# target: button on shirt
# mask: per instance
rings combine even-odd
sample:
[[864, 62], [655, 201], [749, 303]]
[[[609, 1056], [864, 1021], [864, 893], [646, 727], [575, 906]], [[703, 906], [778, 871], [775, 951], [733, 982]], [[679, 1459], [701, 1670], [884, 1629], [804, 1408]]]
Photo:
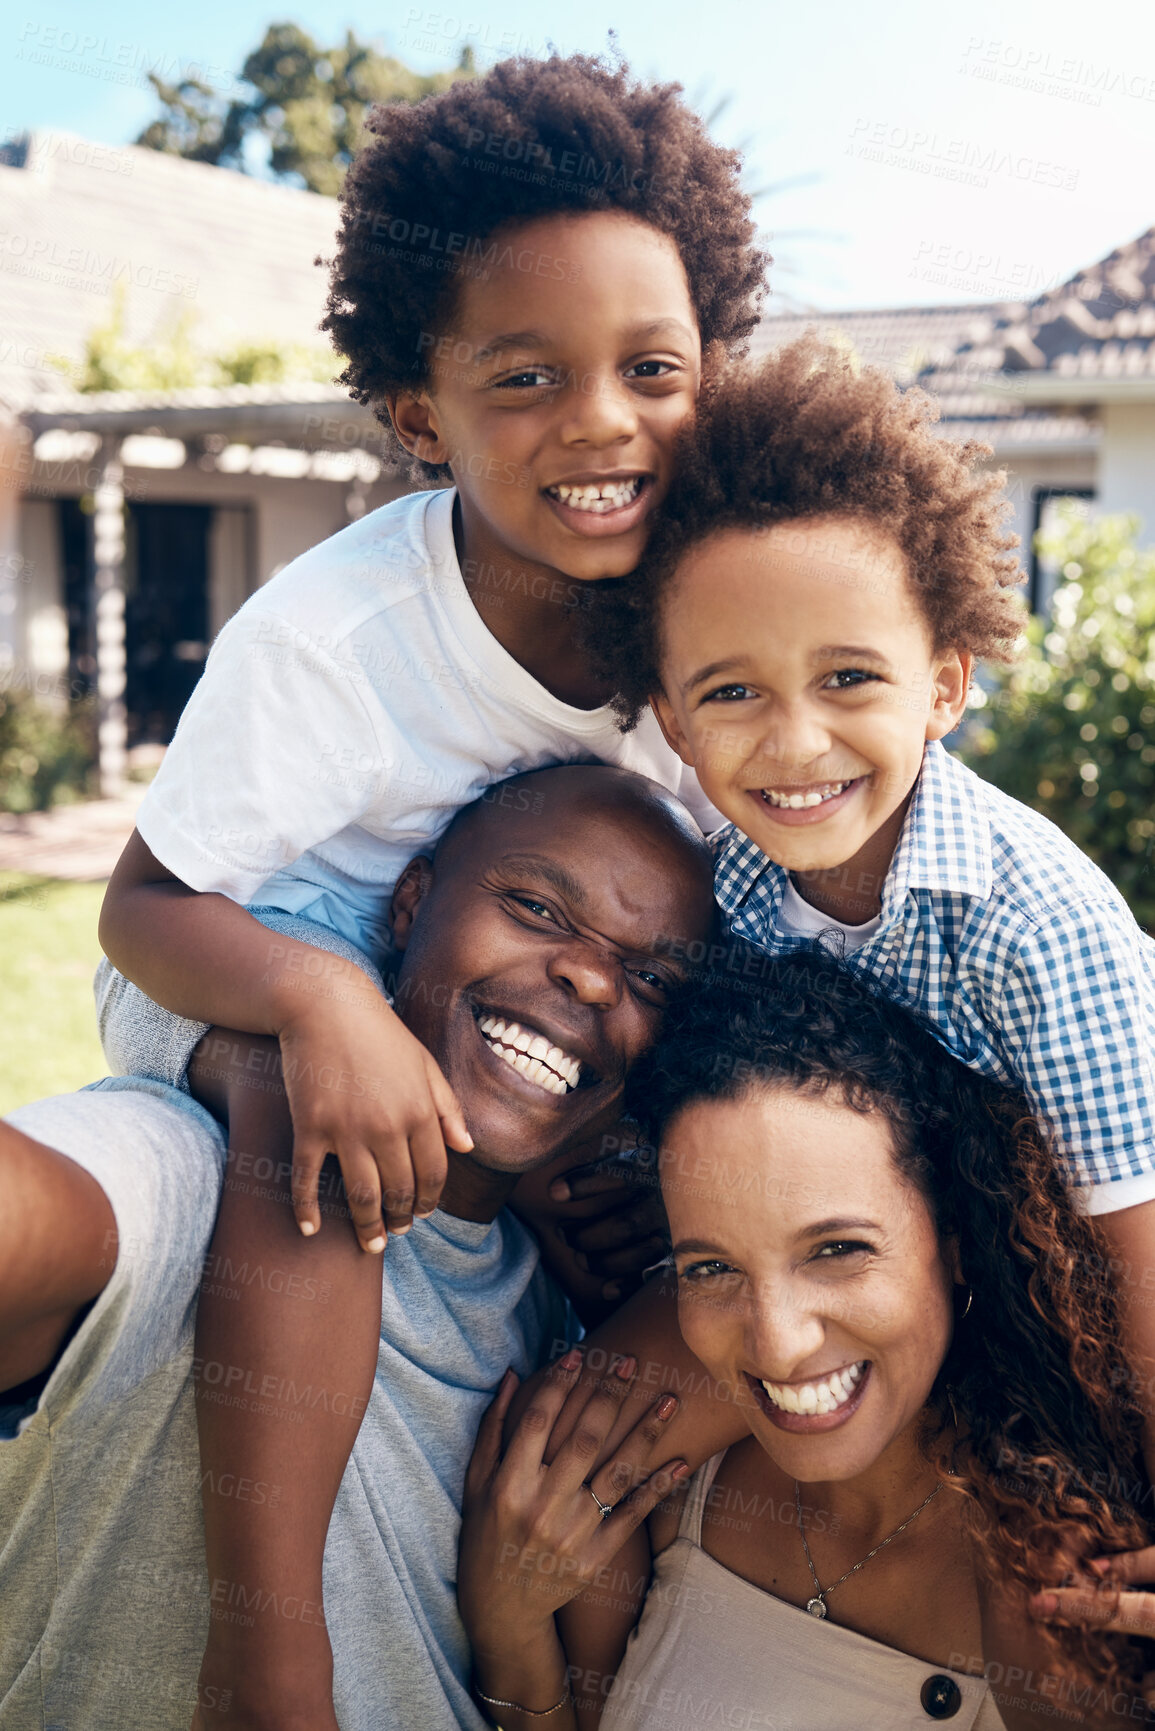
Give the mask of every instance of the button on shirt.
[[[988, 1077], [1022, 1089], [1047, 1124], [1088, 1213], [1106, 1213], [1155, 1198], [1155, 943], [1141, 931], [1122, 898], [1099, 869], [1048, 820], [991, 786], [931, 741], [884, 887], [880, 921], [873, 935], [845, 955], [845, 965], [881, 995], [912, 1010], [955, 1057]], [[733, 932], [771, 955], [794, 951], [815, 939], [792, 934], [781, 910], [790, 877], [732, 824], [716, 837], [716, 894]]]

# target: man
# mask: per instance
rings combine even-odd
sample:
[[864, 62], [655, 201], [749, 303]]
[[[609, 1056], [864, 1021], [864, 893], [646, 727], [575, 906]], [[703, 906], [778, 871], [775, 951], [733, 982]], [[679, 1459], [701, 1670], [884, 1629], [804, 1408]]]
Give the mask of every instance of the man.
[[[192, 1314], [224, 1169], [224, 1135], [203, 1107], [174, 1089], [122, 1079], [23, 1109], [1, 1128], [0, 1383], [10, 1407], [0, 1459], [0, 1727], [184, 1731], [193, 1710], [207, 1627], [243, 1638], [257, 1617], [274, 1616], [308, 1663], [327, 1633], [333, 1644], [335, 1722], [345, 1731], [482, 1726], [468, 1691], [469, 1656], [453, 1599], [461, 1486], [478, 1421], [508, 1363], [524, 1375], [544, 1359], [565, 1316], [528, 1236], [503, 1207], [520, 1176], [615, 1117], [625, 1073], [652, 1039], [687, 949], [708, 936], [713, 917], [709, 851], [677, 801], [653, 784], [617, 768], [572, 766], [519, 776], [463, 812], [430, 861], [414, 861], [393, 896], [400, 1015], [430, 1049], [465, 1108], [474, 1152], [452, 1153], [440, 1210], [388, 1249], [376, 1378], [329, 1528], [322, 1607], [268, 1583], [205, 1576], [193, 1400]], [[346, 1388], [247, 1387], [245, 1367], [206, 1360], [197, 1366], [202, 1400], [249, 1402], [291, 1438], [320, 1406], [339, 1413]], [[278, 1483], [237, 1476], [208, 1490], [234, 1504], [237, 1521], [293, 1501], [291, 1473]], [[543, 1086], [518, 1048], [526, 1032], [543, 1037], [567, 1087]], [[244, 1147], [242, 1118], [276, 1098], [263, 1086], [230, 1095], [232, 1147]], [[208, 1682], [200, 1691], [200, 1723], [240, 1723], [225, 1690]], [[262, 1081], [260, 1042], [227, 1041], [249, 1082]], [[291, 1301], [323, 1311], [322, 1283]], [[285, 1271], [265, 1265], [259, 1279], [272, 1292]], [[302, 1695], [299, 1724], [324, 1724]], [[344, 1318], [323, 1317], [337, 1341]]]

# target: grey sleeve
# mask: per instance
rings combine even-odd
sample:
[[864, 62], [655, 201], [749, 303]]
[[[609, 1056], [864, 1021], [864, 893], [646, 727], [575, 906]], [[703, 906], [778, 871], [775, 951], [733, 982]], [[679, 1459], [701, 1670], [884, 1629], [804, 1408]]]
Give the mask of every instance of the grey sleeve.
[[[164, 1010], [104, 959], [99, 964], [94, 981], [98, 1025], [103, 1049], [112, 1074], [148, 1078], [188, 1092], [186, 1070], [193, 1053], [209, 1026]], [[360, 950], [325, 926], [272, 907], [255, 906], [247, 910], [272, 932], [333, 954], [356, 965], [385, 996], [385, 989], [379, 970]]]

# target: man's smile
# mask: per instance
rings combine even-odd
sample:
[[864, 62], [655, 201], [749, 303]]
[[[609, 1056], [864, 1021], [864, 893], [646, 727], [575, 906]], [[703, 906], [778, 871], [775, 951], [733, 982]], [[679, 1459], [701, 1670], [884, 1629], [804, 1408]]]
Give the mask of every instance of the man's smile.
[[489, 1047], [525, 1078], [552, 1093], [563, 1097], [578, 1086], [582, 1065], [577, 1057], [549, 1041], [545, 1035], [520, 1022], [484, 1014], [478, 1020], [478, 1026]]

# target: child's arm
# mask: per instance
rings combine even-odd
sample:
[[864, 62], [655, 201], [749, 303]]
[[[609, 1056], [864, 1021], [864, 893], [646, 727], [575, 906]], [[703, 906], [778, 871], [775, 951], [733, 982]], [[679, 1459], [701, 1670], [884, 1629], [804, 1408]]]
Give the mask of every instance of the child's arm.
[[322, 1570], [326, 1535], [338, 1489], [372, 1389], [378, 1351], [382, 1263], [359, 1254], [331, 1162], [321, 1179], [330, 1229], [310, 1245], [295, 1230], [286, 1202], [292, 1132], [273, 1042], [213, 1029], [188, 1069], [193, 1093], [230, 1124], [229, 1165], [216, 1232], [208, 1255], [199, 1305], [195, 1365], [211, 1621], [200, 1681], [200, 1700], [231, 1701], [224, 1724], [250, 1731], [336, 1731], [332, 1703], [332, 1653], [323, 1617]]
[[[1144, 1452], [1149, 1477], [1155, 1478], [1155, 1311], [1148, 1301], [1155, 1289], [1155, 1200], [1144, 1199], [1155, 1189], [1155, 1057], [1149, 1039], [1155, 1012], [1153, 972], [1143, 936], [1123, 906], [1092, 897], [1080, 904], [1058, 904], [1047, 922], [1023, 928], [1007, 966], [976, 982], [987, 1018], [1034, 1107], [1057, 1136], [1071, 1182], [1086, 1196], [1109, 1245], [1122, 1308], [1123, 1348], [1145, 1416]], [[1135, 1205], [1098, 1211], [1118, 1183]]]
[[269, 932], [247, 910], [223, 895], [196, 893], [171, 875], [134, 832], [110, 880], [101, 917], [101, 944], [120, 971], [167, 1009], [196, 1020], [278, 1037], [286, 1063], [286, 1083], [294, 1130], [292, 1202], [301, 1230], [315, 1233], [322, 1223], [316, 1198], [319, 1169], [329, 1152], [338, 1156], [362, 1248], [384, 1249], [385, 1215], [392, 1229], [405, 1229], [414, 1211], [427, 1214], [435, 1206], [445, 1177], [444, 1142], [467, 1151], [472, 1145], [459, 1106], [433, 1058], [408, 1031], [354, 963]]

